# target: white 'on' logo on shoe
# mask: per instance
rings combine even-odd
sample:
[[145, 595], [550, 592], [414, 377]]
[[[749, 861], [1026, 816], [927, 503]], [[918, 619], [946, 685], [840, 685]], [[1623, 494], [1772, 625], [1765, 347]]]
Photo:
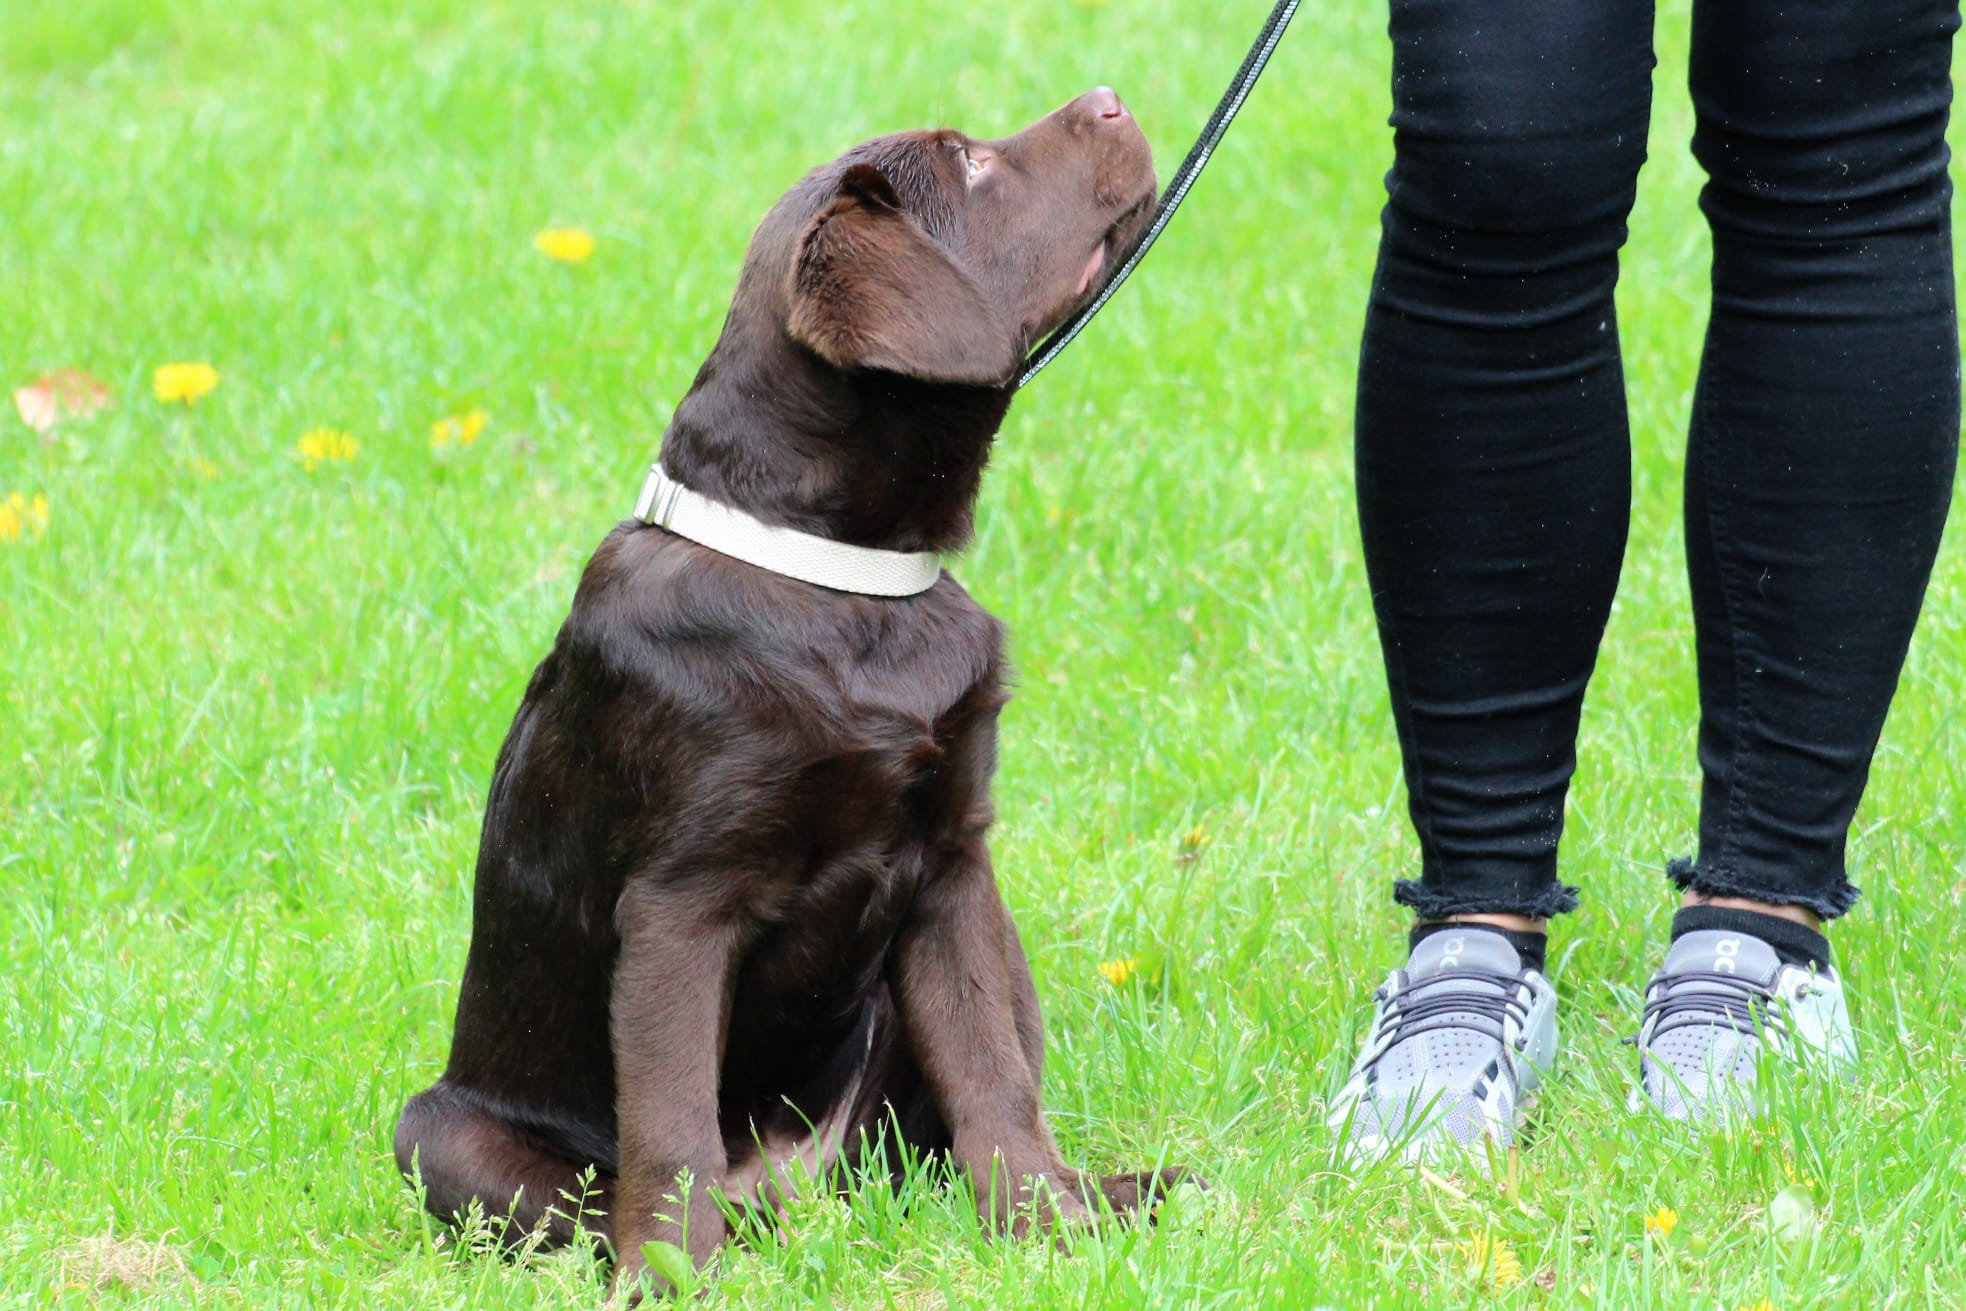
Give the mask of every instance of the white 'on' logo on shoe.
[[1724, 938], [1716, 944], [1716, 956], [1713, 967], [1715, 972], [1732, 975], [1737, 973], [1735, 958], [1738, 954], [1740, 943], [1739, 938]]

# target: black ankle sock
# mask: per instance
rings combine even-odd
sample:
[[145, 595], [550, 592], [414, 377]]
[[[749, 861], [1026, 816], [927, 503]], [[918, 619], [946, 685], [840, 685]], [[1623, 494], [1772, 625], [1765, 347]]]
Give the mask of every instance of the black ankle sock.
[[1830, 943], [1824, 934], [1782, 917], [1733, 908], [1706, 906], [1692, 906], [1679, 909], [1672, 920], [1671, 937], [1675, 940], [1686, 933], [1704, 930], [1719, 930], [1747, 934], [1766, 942], [1775, 952], [1779, 960], [1787, 965], [1825, 970], [1830, 967]]
[[1437, 933], [1449, 930], [1477, 930], [1498, 934], [1514, 948], [1524, 968], [1546, 973], [1547, 934], [1543, 933], [1517, 931], [1483, 923], [1441, 922], [1414, 925], [1409, 934], [1409, 953], [1427, 938]]

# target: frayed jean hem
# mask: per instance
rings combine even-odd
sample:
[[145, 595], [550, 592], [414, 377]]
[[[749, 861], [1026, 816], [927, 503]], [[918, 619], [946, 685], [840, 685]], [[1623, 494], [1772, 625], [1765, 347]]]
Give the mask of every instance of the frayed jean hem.
[[1439, 920], [1462, 914], [1512, 914], [1534, 919], [1544, 919], [1576, 910], [1579, 898], [1579, 888], [1555, 882], [1529, 893], [1484, 893], [1472, 890], [1442, 890], [1431, 887], [1419, 880], [1399, 880], [1394, 885], [1394, 901], [1414, 911], [1417, 920]]
[[1743, 898], [1775, 905], [1791, 905], [1807, 909], [1826, 921], [1847, 914], [1861, 894], [1861, 890], [1844, 879], [1818, 895], [1800, 895], [1794, 890], [1742, 877], [1728, 870], [1699, 866], [1690, 858], [1672, 860], [1667, 867], [1667, 877], [1677, 888], [1711, 897]]

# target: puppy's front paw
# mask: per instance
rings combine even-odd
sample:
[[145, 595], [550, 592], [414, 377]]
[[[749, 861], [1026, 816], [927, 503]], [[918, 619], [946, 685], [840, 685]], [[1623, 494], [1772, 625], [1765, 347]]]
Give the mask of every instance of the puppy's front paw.
[[979, 1197], [979, 1208], [987, 1222], [994, 1219], [997, 1228], [1021, 1240], [1039, 1231], [1064, 1236], [1064, 1231], [1089, 1228], [1108, 1217], [1125, 1219], [1140, 1215], [1150, 1223], [1157, 1217], [1158, 1209], [1177, 1187], [1185, 1186], [1205, 1192], [1210, 1187], [1204, 1178], [1182, 1168], [1167, 1168], [1102, 1176], [1061, 1168], [1027, 1177], [1017, 1192], [1015, 1207], [1006, 1218], [999, 1207], [993, 1211], [990, 1198]]
[[1183, 1185], [1205, 1191], [1210, 1187], [1203, 1177], [1179, 1167], [1171, 1167], [1158, 1170], [1107, 1175], [1099, 1178], [1097, 1191], [1114, 1214], [1123, 1216], [1141, 1212], [1151, 1221], [1156, 1215], [1160, 1204], [1178, 1187]]
[[616, 1265], [609, 1279], [607, 1293], [603, 1306], [609, 1311], [640, 1306], [647, 1292], [651, 1290], [651, 1279], [645, 1263], [637, 1262], [632, 1265], [624, 1261]]
[[1078, 1173], [1062, 1168], [1039, 1170], [1011, 1177], [999, 1167], [988, 1180], [978, 1180], [976, 1201], [980, 1217], [993, 1228], [1021, 1240], [1036, 1232], [1053, 1230], [1063, 1226], [1083, 1226], [1094, 1221], [1094, 1204], [1089, 1203]]
[[698, 1291], [703, 1285], [705, 1272], [698, 1269], [684, 1250], [674, 1244], [660, 1241], [649, 1241], [623, 1254], [616, 1264], [611, 1281], [607, 1303], [610, 1308], [639, 1306], [648, 1297], [664, 1300]]

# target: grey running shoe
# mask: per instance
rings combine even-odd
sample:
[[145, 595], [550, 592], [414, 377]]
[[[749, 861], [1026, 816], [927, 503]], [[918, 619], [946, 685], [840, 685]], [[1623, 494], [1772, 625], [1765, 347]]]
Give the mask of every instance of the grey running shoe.
[[1477, 1146], [1486, 1135], [1505, 1148], [1511, 1141], [1541, 1075], [1556, 1058], [1557, 1040], [1554, 986], [1539, 972], [1523, 968], [1515, 950], [1500, 933], [1472, 925], [1427, 936], [1413, 951], [1405, 969], [1395, 971], [1374, 995], [1375, 1014], [1360, 1056], [1329, 1117], [1330, 1126], [1344, 1136], [1343, 1153], [1353, 1157], [1401, 1156], [1410, 1161], [1447, 1156]]
[[1830, 968], [1819, 971], [1782, 963], [1771, 946], [1753, 935], [1722, 930], [1700, 930], [1674, 940], [1664, 966], [1648, 985], [1641, 1029], [1635, 1041], [1640, 1053], [1639, 1084], [1629, 1099], [1634, 1111], [1652, 1107], [1669, 1119], [1709, 1121], [1756, 1109], [1754, 1090], [1764, 1050], [1795, 1064], [1805, 1059], [1821, 1060], [1846, 1071], [1855, 1061], [1856, 1047], [1840, 980]]

